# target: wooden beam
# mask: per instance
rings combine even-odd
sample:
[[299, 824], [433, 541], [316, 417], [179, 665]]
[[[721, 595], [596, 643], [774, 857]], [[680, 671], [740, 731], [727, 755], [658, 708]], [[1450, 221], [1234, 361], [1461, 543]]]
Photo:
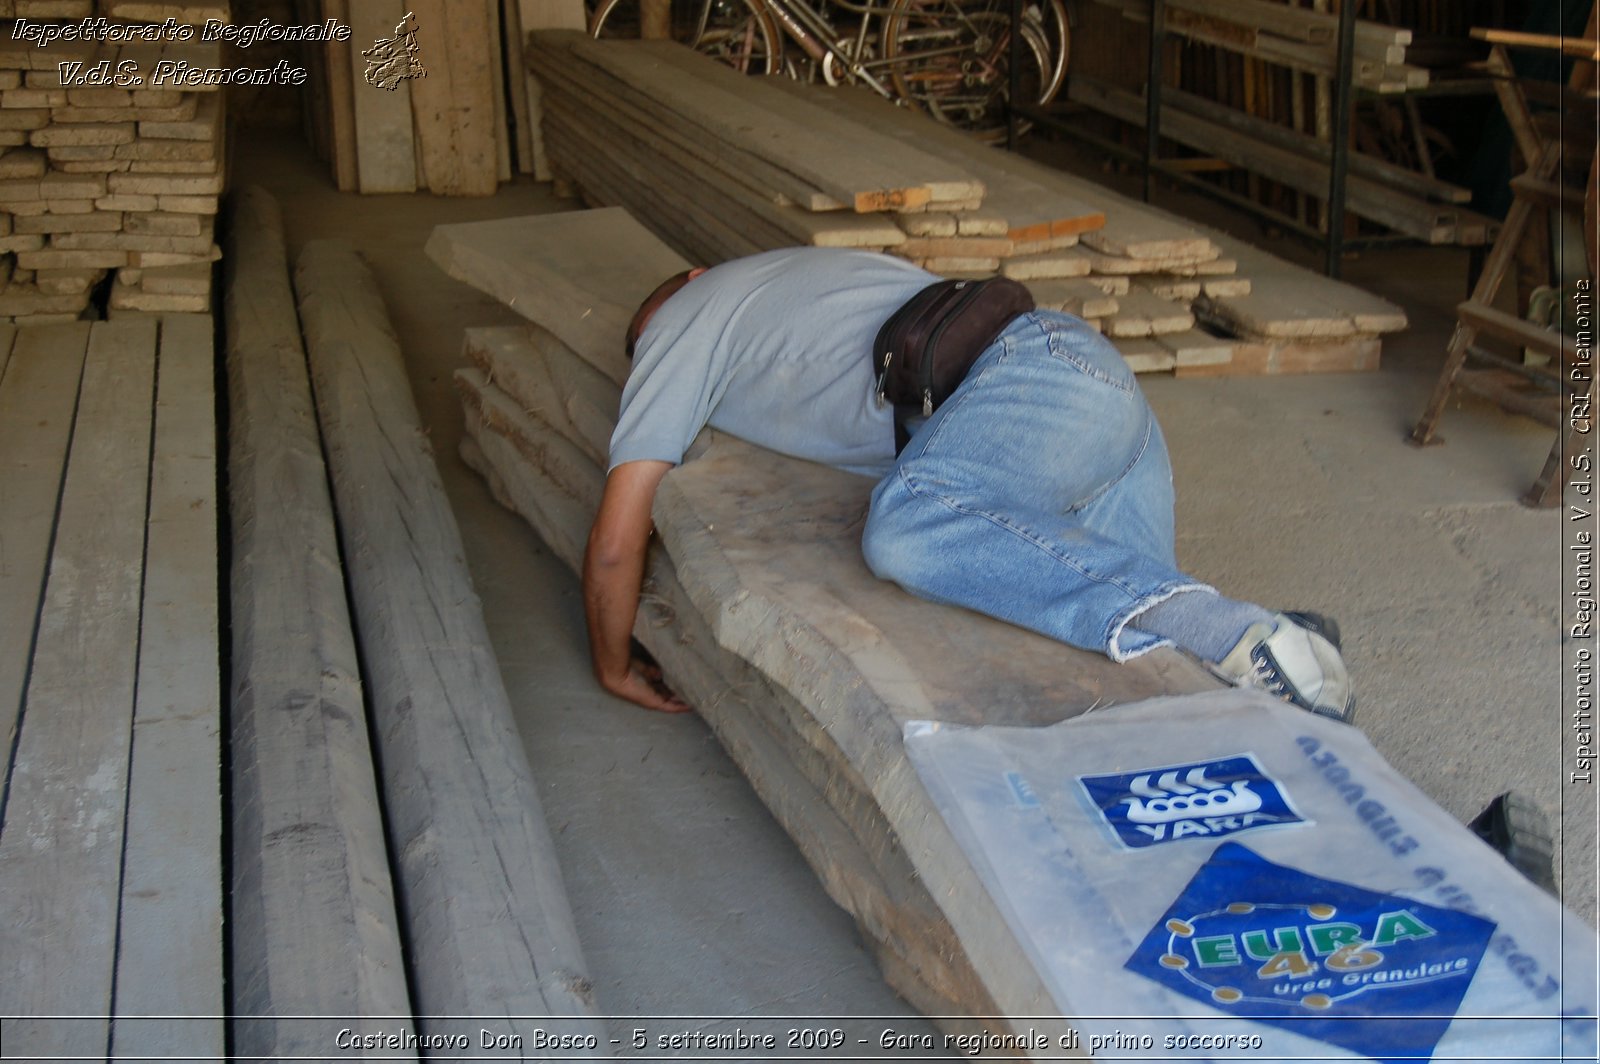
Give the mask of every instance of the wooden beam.
[[229, 399], [228, 484], [233, 541], [230, 590], [232, 644], [230, 701], [232, 820], [231, 996], [234, 1052], [258, 1059], [323, 1057], [343, 1026], [358, 1035], [412, 1034], [411, 1008], [359, 671], [323, 458], [285, 253], [281, 216], [276, 201], [258, 186], [233, 193], [225, 271], [225, 322]]
[[564, 1018], [563, 1031], [604, 1038], [549, 833], [466, 564], [464, 548], [414, 404], [397, 340], [372, 275], [350, 247], [330, 241], [313, 241], [299, 255], [295, 282], [329, 464], [385, 783], [386, 810], [403, 893], [419, 1026], [430, 1035], [518, 1037], [530, 1047], [551, 1018]]

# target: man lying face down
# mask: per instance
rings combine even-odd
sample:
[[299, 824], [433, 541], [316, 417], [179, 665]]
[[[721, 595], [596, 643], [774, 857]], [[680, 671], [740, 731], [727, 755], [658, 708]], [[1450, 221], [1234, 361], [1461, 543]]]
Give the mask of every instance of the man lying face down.
[[606, 690], [653, 710], [688, 709], [631, 650], [656, 488], [706, 424], [784, 454], [877, 478], [861, 546], [871, 571], [926, 599], [970, 608], [1122, 662], [1159, 646], [1176, 645], [1232, 684], [1259, 688], [1315, 713], [1349, 722], [1355, 698], [1330, 624], [1316, 615], [1280, 613], [1226, 597], [1178, 569], [1175, 561], [1172, 473], [1162, 432], [1123, 358], [1099, 333], [1069, 314], [1038, 310], [1017, 315], [979, 355], [953, 395], [920, 421], [897, 456], [893, 410], [879, 402], [871, 349], [879, 330], [894, 312], [938, 277], [891, 256], [845, 249], [797, 248], [773, 251], [675, 275], [645, 298], [628, 329], [627, 346], [633, 363], [612, 442], [606, 487], [589, 539], [582, 578], [594, 671]]

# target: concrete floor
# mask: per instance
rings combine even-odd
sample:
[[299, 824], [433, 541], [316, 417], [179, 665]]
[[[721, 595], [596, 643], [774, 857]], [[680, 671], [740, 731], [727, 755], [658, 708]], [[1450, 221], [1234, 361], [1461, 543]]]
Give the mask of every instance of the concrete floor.
[[[1362, 703], [1360, 725], [1390, 761], [1453, 814], [1466, 820], [1498, 793], [1514, 785], [1563, 818], [1561, 881], [1570, 907], [1595, 922], [1595, 790], [1562, 785], [1565, 739], [1558, 606], [1562, 599], [1563, 514], [1525, 510], [1517, 501], [1549, 451], [1549, 430], [1472, 402], [1452, 407], [1442, 426], [1448, 445], [1420, 451], [1402, 441], [1433, 383], [1465, 279], [1466, 256], [1453, 250], [1418, 249], [1371, 254], [1350, 264], [1347, 277], [1406, 306], [1413, 328], [1387, 343], [1379, 373], [1209, 380], [1142, 379], [1170, 439], [1179, 491], [1180, 562], [1227, 593], [1277, 606], [1321, 609], [1339, 618]], [[450, 384], [465, 326], [516, 323], [514, 313], [440, 273], [420, 252], [433, 225], [569, 208], [544, 186], [521, 179], [487, 200], [342, 196], [298, 140], [245, 137], [236, 150], [234, 180], [264, 183], [283, 203], [292, 249], [311, 236], [349, 238], [372, 262], [406, 353], [421, 415], [429, 427], [546, 809], [602, 1009], [611, 1016], [903, 1016], [909, 1008], [885, 987], [847, 917], [828, 898], [698, 717], [649, 715], [601, 694], [589, 678], [578, 583], [516, 516], [500, 508], [455, 454], [462, 417]], [[1159, 202], [1174, 209], [1203, 209], [1171, 193]], [[1240, 236], [1261, 237], [1251, 222], [1229, 224]], [[902, 1020], [896, 1029], [925, 1032], [920, 1020]]]

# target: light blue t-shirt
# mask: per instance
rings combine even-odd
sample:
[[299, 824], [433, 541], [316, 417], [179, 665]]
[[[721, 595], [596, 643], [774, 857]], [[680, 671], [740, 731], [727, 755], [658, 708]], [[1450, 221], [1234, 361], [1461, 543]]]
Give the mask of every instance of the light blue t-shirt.
[[861, 250], [793, 247], [726, 262], [690, 281], [657, 310], [639, 338], [610, 449], [610, 467], [645, 458], [678, 463], [700, 429], [708, 425], [775, 451], [857, 473], [882, 477], [892, 466], [895, 456], [892, 408], [877, 405], [870, 349], [881, 324], [916, 292], [939, 278], [902, 260]]

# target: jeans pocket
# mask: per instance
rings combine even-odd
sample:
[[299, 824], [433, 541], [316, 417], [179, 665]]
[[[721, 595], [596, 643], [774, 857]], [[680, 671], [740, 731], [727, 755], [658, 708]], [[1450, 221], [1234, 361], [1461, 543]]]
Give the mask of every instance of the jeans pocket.
[[1050, 356], [1073, 367], [1090, 378], [1113, 387], [1126, 394], [1132, 394], [1136, 388], [1134, 376], [1126, 362], [1108, 339], [1086, 325], [1070, 321], [1044, 320], [1043, 325]]

